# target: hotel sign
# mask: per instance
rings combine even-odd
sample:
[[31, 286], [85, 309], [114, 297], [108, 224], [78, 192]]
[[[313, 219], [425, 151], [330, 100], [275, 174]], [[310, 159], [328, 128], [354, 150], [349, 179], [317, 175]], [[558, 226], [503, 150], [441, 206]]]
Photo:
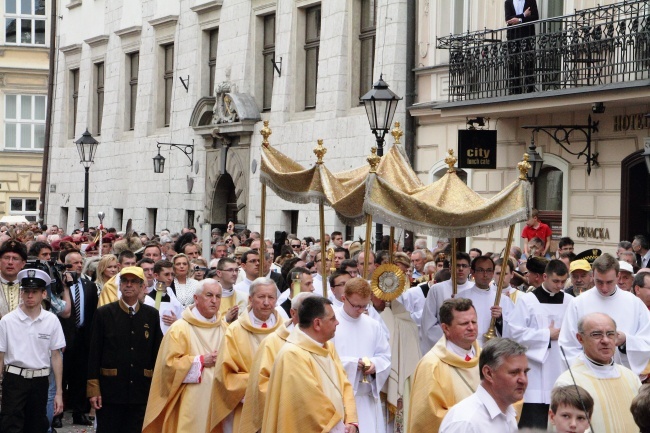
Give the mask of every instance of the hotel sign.
[[645, 117], [647, 113], [642, 113], [633, 114], [625, 115], [619, 115], [613, 116], [613, 132], [620, 132], [634, 130], [639, 130], [650, 129], [650, 118]]

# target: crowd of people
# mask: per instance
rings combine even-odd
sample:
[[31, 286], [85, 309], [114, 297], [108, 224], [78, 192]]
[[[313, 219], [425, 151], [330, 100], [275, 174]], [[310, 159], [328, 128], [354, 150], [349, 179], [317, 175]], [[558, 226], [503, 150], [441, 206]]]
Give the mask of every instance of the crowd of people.
[[[448, 238], [429, 246], [424, 238], [416, 240], [413, 252], [395, 245], [391, 256], [388, 238], [365, 258], [363, 241], [345, 241], [338, 230], [322, 240], [276, 232], [274, 239], [262, 239], [257, 232], [213, 229], [210, 245], [203, 245], [191, 227], [174, 234], [164, 230], [152, 237], [130, 231], [79, 229], [68, 235], [56, 226], [0, 227], [0, 359], [3, 363], [0, 432], [43, 432], [58, 429], [64, 408], [72, 413], [72, 423], [106, 432], [346, 432], [406, 432], [546, 431], [552, 424], [557, 432], [621, 432], [650, 431], [650, 385], [642, 385], [650, 374], [650, 244], [642, 234], [619, 244], [616, 251], [604, 252], [594, 248], [575, 255], [573, 240], [564, 237], [554, 246], [551, 232], [534, 210], [522, 234], [523, 250], [514, 246], [507, 257], [473, 248], [452, 258]], [[382, 301], [376, 269], [390, 262], [406, 275], [407, 286], [395, 301]], [[502, 292], [496, 303], [499, 278], [503, 279]]]

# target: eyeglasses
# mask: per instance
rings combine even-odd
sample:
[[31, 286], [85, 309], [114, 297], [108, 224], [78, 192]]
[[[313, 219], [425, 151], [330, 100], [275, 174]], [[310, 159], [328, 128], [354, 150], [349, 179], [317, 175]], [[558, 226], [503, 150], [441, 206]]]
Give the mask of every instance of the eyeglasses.
[[494, 272], [494, 269], [486, 269], [478, 268], [473, 271], [476, 274], [480, 273], [485, 274], [490, 274]]
[[351, 303], [350, 301], [346, 299], [346, 300], [350, 305], [353, 309], [364, 311], [368, 309], [368, 305], [356, 305]]
[[590, 333], [589, 332], [589, 337], [595, 340], [602, 340], [605, 336], [609, 339], [615, 340], [617, 335], [617, 331], [609, 331], [605, 332], [599, 331], [594, 331]]

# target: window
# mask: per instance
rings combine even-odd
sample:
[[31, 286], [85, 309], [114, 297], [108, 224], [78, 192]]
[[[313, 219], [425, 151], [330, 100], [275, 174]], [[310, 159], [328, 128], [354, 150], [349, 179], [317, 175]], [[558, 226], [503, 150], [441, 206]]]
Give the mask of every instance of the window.
[[119, 231], [121, 231], [123, 226], [123, 209], [118, 208], [114, 208], [113, 215], [113, 226]]
[[171, 117], [172, 94], [173, 86], [174, 58], [174, 44], [171, 44], [163, 46], [164, 52], [164, 73], [163, 77], [164, 81], [164, 107], [165, 111], [164, 116], [164, 125], [165, 127], [169, 126]]
[[263, 101], [263, 111], [269, 111], [271, 107], [273, 89], [274, 75], [274, 69], [273, 65], [275, 54], [275, 14], [272, 14], [264, 16], [263, 33]]
[[469, 12], [469, 0], [453, 0], [451, 7], [451, 22], [453, 27], [451, 33], [454, 34], [459, 34], [465, 32], [469, 30], [469, 21], [470, 17]]
[[103, 114], [104, 94], [104, 82], [105, 74], [104, 63], [103, 62], [95, 64], [95, 90], [96, 96], [95, 107], [96, 135], [101, 135], [102, 118]]
[[17, 198], [10, 198], [10, 215], [23, 215], [27, 220], [35, 222], [37, 218], [38, 214], [37, 203], [37, 199]]
[[209, 45], [208, 64], [209, 86], [208, 92], [211, 97], [216, 95], [214, 82], [215, 78], [216, 60], [217, 56], [218, 34], [218, 29], [214, 29], [209, 31]]
[[156, 234], [157, 209], [158, 208], [147, 208], [146, 232], [146, 233], [152, 236]]
[[41, 95], [6, 95], [5, 100], [5, 149], [30, 150], [42, 150], [44, 146], [45, 134], [45, 115], [46, 97]]
[[69, 118], [71, 122], [71, 124], [69, 128], [70, 134], [69, 133], [70, 138], [74, 138], [75, 130], [76, 126], [78, 101], [79, 83], [79, 69], [74, 69], [70, 71], [70, 88], [71, 92], [70, 103], [70, 114]]
[[129, 81], [128, 104], [128, 109], [129, 117], [128, 124], [129, 130], [133, 130], [135, 126], [135, 120], [137, 101], [138, 78], [139, 64], [139, 52], [128, 54]]
[[26, 45], [45, 45], [45, 0], [5, 0], [5, 40], [7, 44]]
[[320, 35], [321, 15], [321, 5], [307, 8], [306, 13], [305, 46], [304, 44], [305, 56], [305, 109], [314, 109], [316, 106], [318, 66]]
[[186, 210], [186, 227], [189, 228], [193, 228], [195, 223], [194, 221], [195, 217], [195, 211], [193, 210]]
[[373, 85], [373, 75], [376, 39], [376, 0], [361, 0], [361, 9], [359, 33], [360, 46], [359, 71], [359, 98], [371, 89]]

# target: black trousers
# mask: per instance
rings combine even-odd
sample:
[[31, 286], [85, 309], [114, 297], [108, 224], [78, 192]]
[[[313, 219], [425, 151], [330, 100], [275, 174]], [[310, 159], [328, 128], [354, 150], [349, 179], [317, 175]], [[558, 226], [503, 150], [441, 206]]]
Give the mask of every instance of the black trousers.
[[2, 433], [45, 433], [49, 427], [49, 423], [46, 414], [49, 381], [48, 376], [29, 379], [10, 373], [5, 373], [2, 383], [3, 395], [0, 423]]
[[146, 408], [146, 404], [139, 405], [121, 404], [109, 404], [103, 403], [101, 409], [96, 411], [97, 421], [97, 433], [141, 433], [142, 431]]
[[519, 428], [536, 428], [546, 430], [548, 422], [548, 413], [550, 405], [539, 403], [524, 403], [521, 416], [519, 423]]
[[89, 401], [86, 394], [88, 363], [88, 349], [78, 344], [74, 349], [65, 351], [63, 355], [63, 388], [67, 390], [67, 395], [66, 406], [73, 411], [73, 416], [80, 416], [86, 414], [90, 409]]

